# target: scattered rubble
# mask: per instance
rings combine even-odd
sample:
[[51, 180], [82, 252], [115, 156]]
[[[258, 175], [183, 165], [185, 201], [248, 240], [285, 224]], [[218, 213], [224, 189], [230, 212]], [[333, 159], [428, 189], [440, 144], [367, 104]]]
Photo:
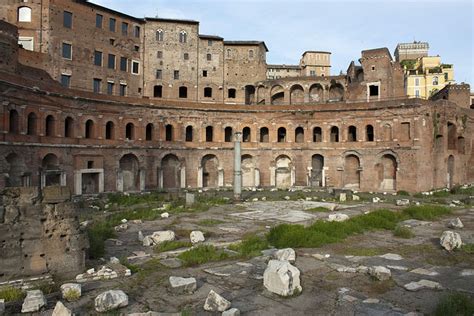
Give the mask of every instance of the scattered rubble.
[[128, 296], [121, 290], [110, 290], [105, 292], [104, 292], [99, 295], [95, 298], [95, 310], [98, 312], [105, 312], [124, 307], [128, 305]]
[[96, 272], [94, 268], [87, 270], [87, 272], [76, 276], [76, 281], [81, 283], [94, 280], [101, 280], [114, 279], [120, 276], [131, 276], [131, 270], [120, 264], [109, 264], [104, 266], [103, 266]]
[[240, 310], [236, 308], [232, 308], [228, 310], [227, 310], [222, 313], [222, 316], [240, 316]]
[[449, 221], [448, 226], [449, 228], [453, 228], [454, 229], [459, 228], [459, 229], [464, 227], [463, 223], [462, 222], [459, 218], [455, 218], [457, 219], [453, 219]]
[[409, 206], [410, 204], [410, 200], [408, 199], [399, 199], [401, 200], [396, 200], [396, 205], [399, 206]]
[[211, 290], [208, 295], [205, 302], [204, 306], [204, 310], [212, 312], [223, 312], [227, 310], [231, 307], [231, 302], [226, 299], [217, 293], [213, 290]]
[[52, 313], [52, 316], [71, 316], [73, 315], [70, 309], [69, 309], [60, 301], [59, 300], [56, 304], [54, 309]]
[[27, 291], [27, 294], [23, 302], [21, 312], [24, 313], [28, 313], [37, 312], [47, 304], [47, 302], [41, 290], [29, 290], [31, 291]]
[[173, 276], [169, 276], [169, 281], [172, 293], [177, 294], [191, 294], [195, 291], [197, 287], [197, 283], [195, 278], [191, 277], [192, 278], [186, 278]]
[[462, 246], [462, 242], [461, 238], [459, 234], [451, 231], [444, 231], [440, 238], [440, 245], [444, 248], [449, 251], [451, 251]]

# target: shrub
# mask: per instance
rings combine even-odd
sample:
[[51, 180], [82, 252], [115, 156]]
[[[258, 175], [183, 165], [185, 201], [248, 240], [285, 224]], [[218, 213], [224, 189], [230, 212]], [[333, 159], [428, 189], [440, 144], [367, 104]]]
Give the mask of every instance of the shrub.
[[182, 253], [177, 257], [182, 260], [185, 266], [193, 266], [203, 264], [209, 262], [224, 260], [230, 256], [224, 252], [211, 245], [201, 245], [196, 247]]
[[69, 302], [77, 301], [80, 297], [81, 296], [79, 292], [75, 289], [69, 289], [68, 291], [64, 293], [63, 298], [67, 300]]
[[230, 245], [228, 248], [234, 251], [237, 251], [241, 257], [248, 258], [254, 257], [260, 255], [262, 250], [270, 248], [268, 242], [265, 238], [253, 234], [245, 236], [242, 241], [238, 243]]
[[154, 251], [157, 252], [163, 252], [170, 251], [181, 248], [190, 247], [192, 246], [191, 242], [187, 241], [179, 241], [176, 240], [172, 241], [165, 241], [161, 243], [154, 247]]
[[412, 230], [407, 227], [402, 226], [398, 225], [394, 230], [393, 235], [396, 237], [407, 239], [414, 237]]
[[15, 288], [10, 286], [6, 286], [8, 287], [0, 288], [0, 299], [4, 299], [5, 301], [6, 302], [22, 300], [26, 295], [21, 289]]
[[471, 316], [474, 314], [474, 300], [465, 294], [459, 293], [453, 293], [446, 296], [441, 300], [437, 306], [435, 313], [436, 316], [456, 316], [460, 315]]

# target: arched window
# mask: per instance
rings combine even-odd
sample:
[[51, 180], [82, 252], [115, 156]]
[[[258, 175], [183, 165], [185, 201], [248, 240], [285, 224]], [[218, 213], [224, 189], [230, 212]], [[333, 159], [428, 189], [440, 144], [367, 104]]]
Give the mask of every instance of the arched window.
[[206, 129], [206, 142], [212, 142], [213, 140], [213, 127], [211, 126], [207, 126]]
[[225, 142], [232, 142], [232, 140], [233, 132], [232, 127], [226, 127], [224, 131], [225, 133]]
[[154, 88], [154, 92], [153, 96], [156, 98], [162, 98], [162, 93], [163, 89], [162, 85], [155, 85]]
[[187, 142], [192, 142], [193, 140], [193, 128], [192, 126], [188, 126], [186, 127], [185, 140]]
[[313, 130], [313, 142], [322, 142], [322, 129], [319, 127], [314, 127]]
[[280, 142], [286, 142], [286, 128], [282, 127], [280, 127], [277, 131], [277, 141]]
[[372, 125], [367, 125], [366, 128], [366, 141], [372, 142], [373, 140], [374, 142], [374, 129]]
[[179, 42], [182, 43], [186, 43], [187, 41], [187, 35], [186, 31], [181, 31], [179, 34]]
[[260, 142], [269, 142], [269, 129], [266, 127], [262, 127], [260, 130]]
[[333, 142], [339, 142], [339, 131], [338, 127], [334, 126], [333, 126], [330, 131], [330, 141]]
[[31, 18], [32, 12], [31, 8], [25, 6], [18, 8], [18, 22], [31, 22]]
[[27, 135], [36, 135], [37, 131], [37, 118], [36, 114], [32, 112], [33, 113], [29, 113], [28, 117], [27, 126]]
[[253, 59], [254, 57], [254, 50], [250, 50], [249, 49], [248, 54], [249, 59]]
[[110, 121], [106, 123], [106, 133], [105, 138], [109, 140], [112, 139], [114, 139], [114, 123], [111, 121]]
[[251, 140], [251, 129], [249, 127], [245, 127], [243, 130], [242, 135], [242, 141], [245, 142], [250, 142]]
[[85, 126], [85, 137], [86, 139], [93, 138], [94, 136], [94, 132], [93, 130], [94, 126], [94, 122], [91, 120], [87, 120]]
[[74, 126], [74, 122], [72, 118], [71, 117], [67, 117], [64, 122], [64, 136], [67, 138], [73, 137]]
[[156, 40], [159, 41], [163, 41], [164, 39], [164, 34], [163, 30], [159, 29], [158, 31], [157, 29], [156, 36]]
[[299, 127], [295, 129], [295, 142], [298, 143], [303, 143], [304, 141], [304, 129], [301, 127]]
[[211, 98], [212, 96], [212, 89], [211, 87], [207, 87], [205, 88], [204, 89], [204, 97]]
[[53, 116], [52, 115], [48, 115], [46, 118], [45, 131], [45, 136], [54, 136], [55, 130], [55, 121]]
[[134, 124], [132, 123], [128, 123], [126, 126], [126, 134], [125, 136], [127, 140], [133, 140], [134, 138]]
[[9, 117], [9, 131], [10, 133], [17, 134], [19, 131], [19, 116], [17, 111], [15, 110], [10, 110]]
[[349, 126], [348, 131], [348, 141], [351, 142], [356, 142], [357, 140], [357, 130], [355, 126]]
[[165, 141], [172, 141], [174, 136], [173, 133], [173, 126], [171, 124], [167, 124], [169, 125], [166, 125], [165, 130]]
[[183, 86], [179, 87], [179, 98], [187, 98], [187, 87]]
[[232, 56], [231, 49], [227, 49], [227, 50], [226, 54], [227, 58], [231, 58]]
[[154, 126], [152, 123], [148, 123], [150, 124], [147, 124], [146, 129], [146, 141], [151, 141], [153, 140], [153, 136]]

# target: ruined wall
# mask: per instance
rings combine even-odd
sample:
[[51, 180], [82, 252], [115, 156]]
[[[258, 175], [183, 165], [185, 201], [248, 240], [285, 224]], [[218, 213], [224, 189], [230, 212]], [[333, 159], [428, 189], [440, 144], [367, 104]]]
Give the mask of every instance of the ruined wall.
[[0, 272], [0, 281], [30, 276], [37, 276], [43, 274], [50, 274], [62, 277], [71, 277], [83, 271], [85, 267], [85, 251], [88, 245], [85, 235], [79, 228], [79, 223], [74, 204], [70, 202], [70, 194], [68, 189], [63, 187], [48, 187], [41, 192], [36, 186], [27, 188], [10, 188], [3, 191], [1, 196], [2, 202], [0, 217], [0, 234], [2, 257], [2, 268]]
[[10, 72], [14, 72], [17, 70], [18, 58], [18, 48], [17, 41], [18, 31], [14, 26], [4, 22], [0, 20], [0, 70]]

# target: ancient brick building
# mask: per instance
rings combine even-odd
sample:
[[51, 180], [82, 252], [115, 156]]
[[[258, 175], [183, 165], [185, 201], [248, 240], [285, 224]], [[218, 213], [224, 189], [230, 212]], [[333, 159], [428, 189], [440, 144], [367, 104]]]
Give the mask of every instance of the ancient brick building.
[[[38, 49], [27, 51], [17, 46], [17, 27], [0, 21], [0, 130], [2, 134], [0, 150], [0, 187], [65, 185], [76, 194], [123, 191], [233, 186], [233, 135], [237, 130], [243, 134], [242, 154], [243, 184], [247, 187], [277, 187], [304, 186], [348, 188], [366, 191], [420, 191], [466, 183], [474, 181], [473, 113], [469, 106], [469, 88], [452, 89], [437, 100], [409, 99], [404, 95], [404, 71], [385, 48], [364, 50], [359, 61], [350, 64], [346, 75], [304, 76], [266, 80], [266, 45], [260, 41], [225, 41], [218, 36], [198, 34], [198, 22], [162, 19], [137, 19], [83, 1], [45, 0], [36, 4], [44, 12], [42, 24], [51, 23], [40, 35], [35, 31], [30, 33], [36, 44], [49, 37]], [[0, 10], [19, 27], [21, 37], [28, 29], [23, 23], [33, 23], [38, 16], [32, 13], [30, 22], [18, 22], [20, 10], [26, 4], [9, 0]], [[73, 57], [76, 45], [80, 58], [64, 59], [61, 54], [70, 52], [68, 45], [55, 52], [66, 40], [71, 42]], [[110, 32], [110, 19], [115, 19], [116, 32]], [[69, 89], [66, 84], [67, 68], [71, 71]], [[67, 17], [64, 12], [72, 13], [72, 30]], [[124, 71], [120, 70], [120, 57], [124, 57]], [[34, 13], [36, 1], [27, 4]], [[88, 40], [92, 45], [75, 44]]]

